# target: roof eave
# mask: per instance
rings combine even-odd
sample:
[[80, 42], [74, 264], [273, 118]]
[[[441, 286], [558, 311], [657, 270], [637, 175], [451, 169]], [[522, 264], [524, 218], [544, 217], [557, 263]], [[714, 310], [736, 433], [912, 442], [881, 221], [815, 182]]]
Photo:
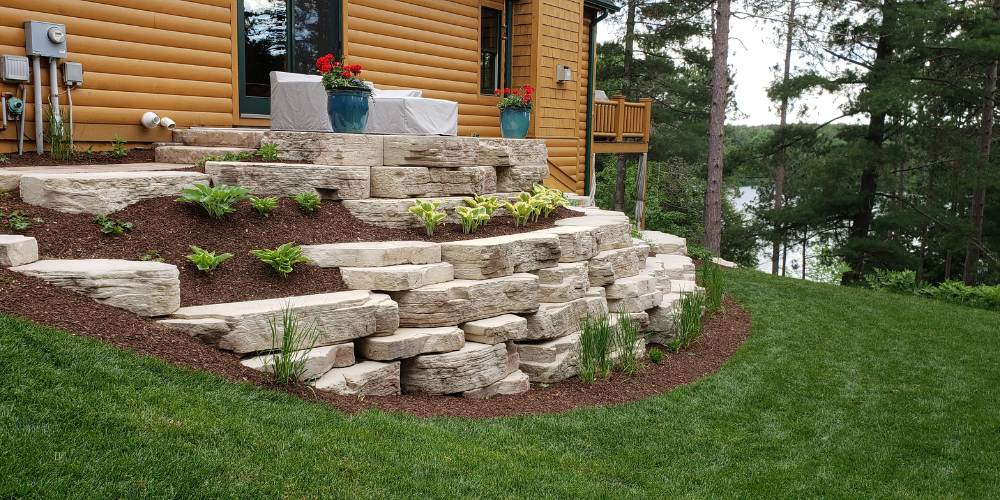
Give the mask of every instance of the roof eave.
[[585, 5], [598, 9], [603, 10], [609, 13], [615, 13], [619, 11], [620, 7], [611, 0], [585, 0]]

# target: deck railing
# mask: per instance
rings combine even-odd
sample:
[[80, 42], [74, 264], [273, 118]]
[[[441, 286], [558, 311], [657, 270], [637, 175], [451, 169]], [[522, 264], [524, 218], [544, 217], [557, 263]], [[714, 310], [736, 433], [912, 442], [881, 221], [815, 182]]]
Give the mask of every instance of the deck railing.
[[636, 102], [626, 102], [624, 96], [616, 95], [610, 100], [594, 100], [593, 133], [595, 140], [622, 142], [631, 141], [648, 142], [650, 133], [651, 121], [652, 99], [643, 98]]

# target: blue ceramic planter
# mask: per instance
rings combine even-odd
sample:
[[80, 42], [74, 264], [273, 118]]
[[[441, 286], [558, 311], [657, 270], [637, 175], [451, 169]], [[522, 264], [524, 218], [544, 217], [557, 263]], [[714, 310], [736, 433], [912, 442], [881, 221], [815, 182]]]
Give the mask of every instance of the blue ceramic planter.
[[343, 89], [327, 90], [328, 98], [327, 109], [333, 131], [339, 133], [364, 133], [368, 118], [370, 90], [362, 89]]
[[506, 108], [501, 111], [500, 118], [501, 130], [503, 138], [523, 139], [527, 134], [530, 121], [530, 109], [524, 108]]

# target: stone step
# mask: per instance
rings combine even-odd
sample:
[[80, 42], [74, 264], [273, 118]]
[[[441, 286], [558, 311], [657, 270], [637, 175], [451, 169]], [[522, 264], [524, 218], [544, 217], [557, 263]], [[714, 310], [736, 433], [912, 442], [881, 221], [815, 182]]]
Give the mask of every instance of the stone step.
[[566, 218], [556, 221], [555, 225], [559, 227], [588, 227], [592, 228], [598, 251], [612, 250], [632, 246], [631, 226], [626, 216], [587, 216]]
[[606, 293], [606, 297], [609, 301], [614, 300], [634, 298], [651, 293], [658, 290], [658, 280], [649, 273], [641, 272], [634, 276], [620, 278], [605, 287]]
[[[365, 291], [342, 292], [240, 302], [186, 307], [176, 310], [171, 319], [178, 320], [191, 320], [214, 319], [226, 321], [227, 332], [217, 336], [217, 347], [241, 354], [273, 349], [272, 334], [269, 321], [275, 321], [280, 327], [284, 310], [288, 307], [294, 314], [301, 332], [306, 332], [312, 327], [318, 328], [318, 336], [312, 345], [306, 344], [310, 339], [303, 338], [299, 347], [304, 348], [336, 344], [379, 333], [393, 333], [398, 327], [398, 314], [396, 304], [386, 296]], [[169, 324], [176, 328], [187, 330], [187, 325], [182, 321], [174, 321]], [[274, 340], [280, 343], [283, 332], [279, 332], [279, 338]]]
[[537, 231], [541, 233], [554, 234], [559, 238], [560, 252], [560, 262], [567, 263], [588, 261], [599, 253], [596, 233], [597, 229], [589, 226], [558, 226]]
[[346, 166], [252, 162], [234, 162], [208, 161], [205, 166], [205, 173], [211, 177], [213, 183], [241, 186], [258, 195], [267, 195], [288, 196], [304, 192], [313, 192], [326, 200], [364, 199], [370, 197], [370, 166]]
[[400, 362], [383, 363], [374, 361], [364, 361], [351, 366], [342, 368], [334, 368], [315, 381], [314, 387], [341, 395], [358, 396], [390, 396], [400, 394]]
[[177, 146], [160, 146], [155, 149], [155, 158], [156, 162], [166, 163], [187, 164], [194, 164], [210, 156], [215, 156], [220, 157], [228, 153], [252, 153], [256, 150], [252, 148], [196, 146], [181, 145]]
[[409, 264], [432, 264], [441, 262], [441, 249], [440, 244], [436, 243], [417, 241], [391, 241], [389, 242], [355, 242], [314, 245], [305, 245], [301, 246], [303, 254], [311, 260], [312, 264], [322, 267], [379, 267]]
[[194, 165], [149, 162], [145, 163], [112, 164], [106, 165], [71, 165], [49, 166], [15, 167], [0, 168], [0, 192], [17, 190], [20, 185], [20, 179], [23, 175], [36, 174], [94, 173], [99, 172], [155, 171], [160, 170], [176, 170], [190, 167]]
[[544, 140], [537, 139], [478, 138], [478, 156], [477, 165], [488, 165], [497, 167], [543, 165], [547, 165], [548, 151]]
[[418, 166], [438, 168], [474, 166], [478, 165], [479, 140], [473, 137], [421, 136], [388, 135], [384, 137], [383, 145], [384, 149], [382, 166]]
[[123, 172], [26, 174], [20, 177], [20, 194], [23, 202], [67, 213], [85, 213], [101, 215], [121, 210], [132, 204], [147, 199], [178, 196], [182, 190], [198, 183], [209, 183], [209, 176], [196, 172], [162, 171], [131, 171]]
[[663, 275], [671, 279], [693, 279], [696, 272], [696, 268], [693, 260], [689, 257], [684, 255], [668, 254], [658, 254], [649, 257], [649, 261], [655, 265], [659, 265], [663, 271]]
[[435, 328], [399, 328], [391, 335], [386, 336], [362, 338], [356, 341], [358, 352], [366, 359], [381, 361], [397, 360], [429, 353], [440, 353], [460, 350], [465, 344], [465, 338], [462, 330], [456, 327], [439, 327]]
[[8, 267], [21, 266], [32, 263], [38, 260], [38, 247], [36, 238], [17, 235], [12, 235], [0, 234], [0, 267]]
[[637, 275], [644, 269], [648, 252], [648, 245], [637, 245], [618, 249], [603, 251], [589, 261], [589, 275], [592, 286], [608, 286], [618, 279]]
[[570, 335], [539, 343], [515, 343], [520, 360], [519, 369], [528, 375], [531, 382], [542, 383], [552, 383], [561, 381], [577, 375], [579, 370], [581, 337], [578, 332]]
[[383, 136], [370, 134], [346, 134], [318, 132], [267, 131], [261, 139], [262, 143], [274, 144], [278, 149], [278, 156], [281, 161], [305, 162], [326, 165], [370, 166], [378, 166], [383, 165]]
[[443, 243], [441, 247], [442, 260], [453, 265], [456, 277], [460, 279], [481, 279], [494, 278], [556, 266], [558, 262], [560, 253], [559, 239], [556, 235], [534, 232]]
[[526, 318], [512, 314], [506, 314], [498, 316], [472, 321], [460, 325], [467, 341], [493, 345], [506, 342], [512, 339], [526, 337], [527, 331], [527, 322]]
[[445, 262], [432, 264], [406, 264], [382, 267], [341, 267], [340, 271], [345, 285], [350, 289], [390, 291], [398, 291], [409, 290], [439, 283], [450, 281], [454, 279], [453, 265]]
[[[360, 200], [346, 200], [341, 203], [352, 215], [365, 222], [381, 227], [398, 229], [417, 228], [424, 228], [423, 223], [415, 216], [409, 213], [408, 209], [414, 205], [415, 199], [371, 198]], [[440, 202], [439, 210], [445, 211], [447, 215], [446, 223], [459, 224], [460, 220], [453, 210], [458, 207], [466, 206], [465, 197], [434, 197], [433, 200]], [[511, 193], [482, 193], [493, 195], [503, 201], [515, 196]], [[508, 215], [506, 211], [502, 208], [494, 212], [494, 217]]]
[[[303, 382], [316, 379], [320, 377], [331, 369], [350, 366], [355, 364], [355, 352], [353, 343], [347, 343], [318, 347], [306, 350], [295, 351], [290, 354], [291, 358], [303, 364], [302, 372], [298, 379]], [[266, 373], [273, 373], [276, 359], [276, 354], [267, 354], [242, 360], [241, 364], [249, 368]]]
[[411, 393], [446, 394], [460, 393], [477, 389], [491, 385], [509, 375], [507, 350], [505, 344], [488, 345], [468, 342], [461, 350], [440, 354], [426, 354], [402, 361], [401, 384], [404, 392]]
[[537, 312], [525, 316], [527, 320], [527, 329], [523, 337], [512, 337], [508, 340], [518, 341], [550, 339], [569, 335], [580, 331], [582, 321], [588, 317], [599, 316], [608, 312], [607, 302], [601, 296], [589, 296], [569, 302], [563, 303], [541, 303]]
[[644, 230], [640, 232], [642, 241], [643, 240], [649, 245], [652, 254], [681, 255], [686, 255], [687, 251], [686, 240], [681, 237], [658, 231]]
[[539, 277], [539, 302], [554, 303], [567, 302], [584, 297], [590, 288], [589, 273], [589, 265], [585, 262], [577, 262], [575, 263], [562, 263], [554, 267], [539, 270], [534, 273]]
[[476, 166], [445, 168], [384, 166], [371, 167], [371, 196], [377, 198], [407, 198], [464, 195], [469, 196], [480, 193], [491, 193], [497, 191], [497, 173], [495, 168], [490, 166]]
[[164, 263], [105, 259], [81, 259], [77, 260], [43, 260], [10, 269], [13, 271], [36, 277], [54, 285], [67, 288], [92, 298], [99, 302], [130, 311], [140, 316], [151, 317], [168, 315], [177, 311], [180, 305], [180, 291], [179, 272], [176, 266]]
[[173, 131], [173, 140], [184, 145], [193, 146], [227, 147], [250, 148], [256, 149], [260, 146], [267, 129], [237, 128], [221, 128], [195, 127], [197, 128], [179, 129]]
[[452, 326], [472, 321], [510, 313], [530, 313], [538, 309], [538, 278], [530, 274], [516, 274], [511, 276], [482, 280], [455, 280], [423, 287], [408, 291], [392, 292], [391, 296], [399, 305], [400, 326], [411, 327]]
[[463, 392], [461, 396], [471, 399], [487, 399], [499, 395], [512, 395], [524, 393], [530, 390], [530, 381], [527, 374], [519, 370], [516, 370], [506, 377], [492, 384], [482, 388]]

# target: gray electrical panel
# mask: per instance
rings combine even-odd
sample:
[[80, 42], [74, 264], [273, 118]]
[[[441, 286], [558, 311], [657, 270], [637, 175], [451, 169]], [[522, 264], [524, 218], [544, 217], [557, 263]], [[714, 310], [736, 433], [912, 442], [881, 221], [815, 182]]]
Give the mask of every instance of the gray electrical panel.
[[66, 31], [64, 25], [52, 23], [35, 21], [27, 21], [24, 25], [26, 49], [26, 54], [30, 56], [38, 55], [39, 56], [53, 58], [65, 58], [67, 54]]
[[65, 85], [77, 86], [83, 84], [83, 71], [82, 64], [77, 62], [65, 62], [62, 66], [63, 81]]
[[13, 82], [27, 82], [30, 76], [29, 69], [29, 61], [27, 57], [23, 56], [8, 55], [0, 56], [0, 81]]

